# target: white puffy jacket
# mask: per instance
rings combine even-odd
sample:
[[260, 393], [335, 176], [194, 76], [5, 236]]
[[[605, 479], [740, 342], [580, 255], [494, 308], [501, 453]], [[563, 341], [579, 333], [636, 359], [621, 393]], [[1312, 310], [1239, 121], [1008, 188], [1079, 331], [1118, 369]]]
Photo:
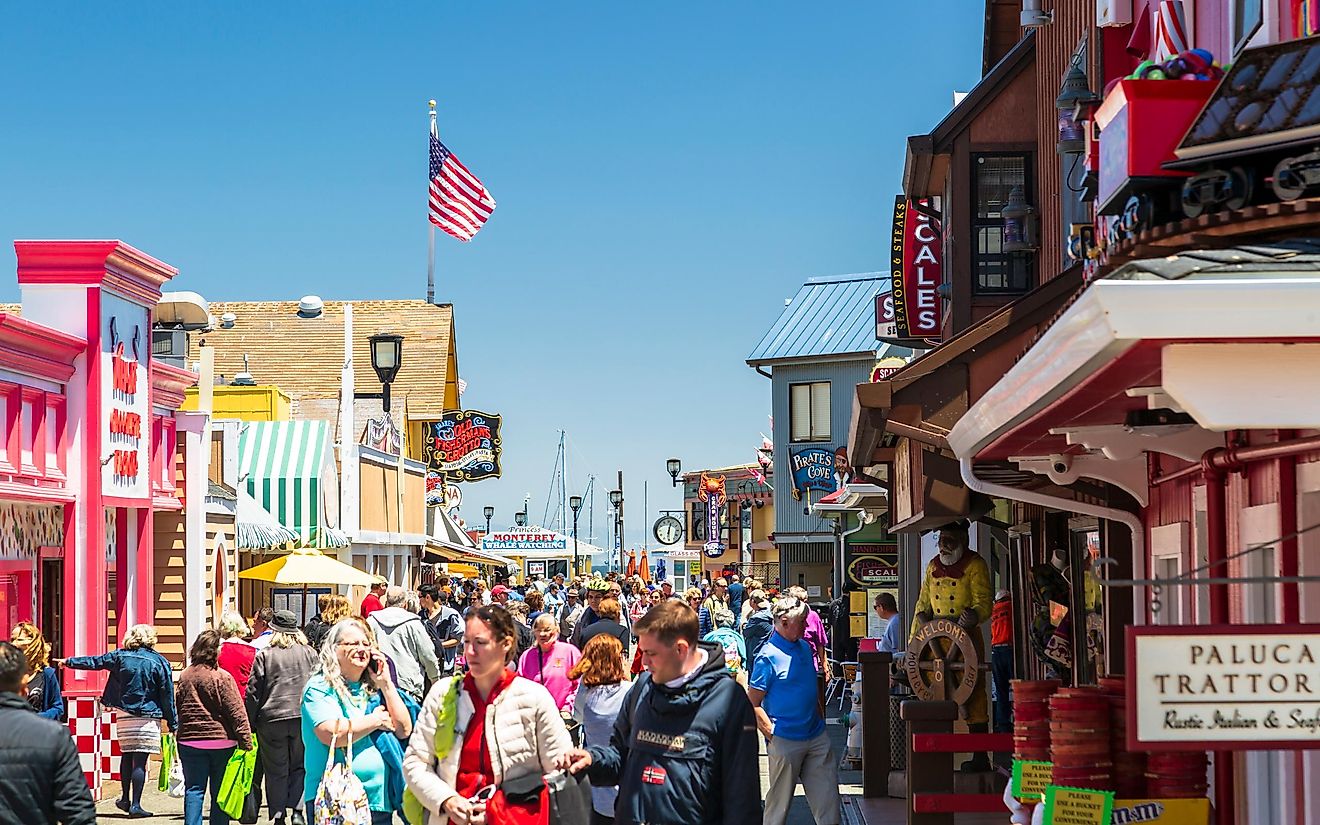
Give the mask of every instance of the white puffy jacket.
[[[518, 676], [493, 700], [486, 713], [485, 734], [497, 786], [507, 776], [521, 776], [532, 772], [549, 773], [555, 769], [555, 759], [572, 748], [572, 742], [555, 702], [543, 685]], [[454, 788], [464, 733], [475, 710], [467, 691], [460, 687], [454, 744], [444, 760], [437, 760], [434, 748], [436, 722], [443, 699], [454, 676], [438, 680], [426, 697], [411, 736], [403, 759], [404, 776], [408, 787], [427, 810], [427, 825], [448, 825], [449, 816], [441, 812], [443, 803], [457, 792]]]

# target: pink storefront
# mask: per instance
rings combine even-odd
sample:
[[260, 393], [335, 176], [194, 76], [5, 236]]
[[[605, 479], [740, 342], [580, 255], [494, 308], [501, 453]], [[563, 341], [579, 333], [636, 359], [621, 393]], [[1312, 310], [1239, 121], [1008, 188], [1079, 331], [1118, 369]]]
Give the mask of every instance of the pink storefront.
[[[151, 318], [164, 286], [178, 271], [124, 243], [111, 241], [16, 241], [21, 311], [0, 313], [0, 419], [5, 437], [0, 446], [0, 633], [6, 639], [14, 622], [35, 621], [52, 642], [54, 657], [97, 654], [117, 645], [128, 625], [155, 620], [153, 512], [182, 508], [174, 481], [176, 433], [175, 413], [194, 374], [151, 360]], [[77, 741], [88, 780], [99, 800], [101, 783], [117, 770], [110, 713], [99, 705], [105, 674], [93, 671], [64, 672], [70, 727]]]

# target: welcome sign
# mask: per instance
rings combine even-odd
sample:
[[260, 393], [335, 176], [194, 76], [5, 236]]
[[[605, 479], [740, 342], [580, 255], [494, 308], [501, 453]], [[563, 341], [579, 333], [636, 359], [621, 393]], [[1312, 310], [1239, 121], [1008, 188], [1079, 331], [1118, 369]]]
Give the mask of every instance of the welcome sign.
[[1129, 749], [1137, 750], [1193, 751], [1236, 749], [1265, 750], [1320, 748], [1320, 625], [1211, 625], [1195, 627], [1132, 627], [1127, 630], [1129, 673], [1136, 676], [1128, 681]]

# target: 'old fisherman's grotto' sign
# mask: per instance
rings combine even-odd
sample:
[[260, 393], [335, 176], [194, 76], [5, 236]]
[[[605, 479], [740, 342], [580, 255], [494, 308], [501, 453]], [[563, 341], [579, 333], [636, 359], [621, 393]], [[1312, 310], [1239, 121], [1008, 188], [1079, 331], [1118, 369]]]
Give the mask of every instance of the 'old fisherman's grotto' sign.
[[1134, 750], [1302, 749], [1320, 747], [1320, 625], [1216, 625], [1193, 627], [1128, 627], [1129, 687], [1129, 746]]

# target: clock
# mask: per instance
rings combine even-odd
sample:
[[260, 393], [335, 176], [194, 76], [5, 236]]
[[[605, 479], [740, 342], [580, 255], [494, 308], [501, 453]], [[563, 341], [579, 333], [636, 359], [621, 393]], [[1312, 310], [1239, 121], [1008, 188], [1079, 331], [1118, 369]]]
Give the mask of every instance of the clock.
[[653, 531], [656, 538], [662, 545], [674, 545], [682, 539], [684, 530], [682, 522], [674, 516], [663, 516], [655, 522]]

